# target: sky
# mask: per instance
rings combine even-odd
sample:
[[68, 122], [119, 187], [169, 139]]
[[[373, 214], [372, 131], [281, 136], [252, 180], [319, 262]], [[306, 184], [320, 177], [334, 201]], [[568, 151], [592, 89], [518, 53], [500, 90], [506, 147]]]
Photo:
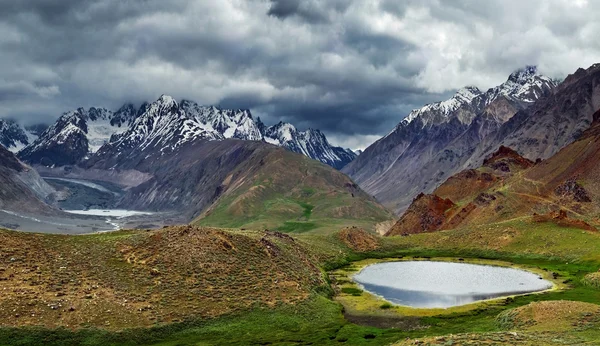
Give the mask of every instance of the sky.
[[16, 118], [24, 123], [51, 122], [64, 112], [79, 107], [99, 106], [116, 109], [125, 102], [153, 101], [163, 94], [204, 104], [235, 108], [248, 108], [268, 124], [286, 120], [302, 130], [310, 127], [322, 130], [333, 144], [356, 149], [363, 148], [387, 133], [414, 108], [448, 98], [459, 87], [474, 85], [484, 90], [502, 83], [512, 71], [527, 65], [537, 65], [540, 72], [554, 78], [562, 78], [578, 69], [600, 61], [600, 1], [572, 0], [405, 1], [387, 0], [172, 0], [0, 0], [0, 117]]

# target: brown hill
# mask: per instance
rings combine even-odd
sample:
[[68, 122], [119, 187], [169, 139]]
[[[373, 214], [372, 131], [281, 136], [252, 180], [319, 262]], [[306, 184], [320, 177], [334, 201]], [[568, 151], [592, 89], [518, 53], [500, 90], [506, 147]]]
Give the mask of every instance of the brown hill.
[[2, 249], [0, 253], [0, 281], [3, 289], [0, 298], [0, 326], [23, 326], [66, 327], [74, 329], [96, 327], [115, 330], [174, 322], [192, 318], [209, 318], [250, 308], [254, 304], [269, 306], [277, 304], [295, 304], [309, 297], [312, 291], [325, 283], [322, 273], [303, 246], [289, 236], [274, 232], [239, 232], [184, 226], [151, 231], [128, 231], [80, 236], [46, 235], [0, 230]]

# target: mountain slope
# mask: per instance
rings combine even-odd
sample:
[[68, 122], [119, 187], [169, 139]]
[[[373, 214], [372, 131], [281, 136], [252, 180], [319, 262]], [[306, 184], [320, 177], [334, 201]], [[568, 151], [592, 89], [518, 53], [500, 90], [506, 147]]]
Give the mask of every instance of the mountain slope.
[[[520, 219], [531, 223], [550, 222], [560, 225], [595, 231], [600, 224], [597, 216], [600, 212], [600, 169], [597, 164], [600, 159], [600, 110], [593, 114], [592, 126], [581, 134], [577, 140], [563, 148], [550, 158], [535, 163], [521, 156], [511, 149], [501, 146], [499, 150], [487, 159], [481, 167], [460, 172], [447, 180], [434, 191], [432, 195], [426, 195], [430, 199], [443, 199], [450, 202], [441, 213], [435, 213], [433, 208], [423, 207], [422, 198], [417, 198], [387, 235], [395, 235], [469, 227], [514, 219]], [[425, 220], [430, 220], [437, 216], [435, 227], [426, 227]]]
[[427, 105], [410, 113], [392, 132], [369, 147], [354, 161], [342, 170], [349, 175], [366, 191], [374, 196], [385, 205], [399, 213], [405, 210], [415, 196], [422, 192], [428, 193], [432, 191], [451, 175], [464, 169], [480, 165], [484, 158], [499, 147], [500, 143], [491, 143], [489, 138], [494, 135], [517, 114], [549, 97], [552, 93], [556, 84], [549, 78], [538, 74], [534, 67], [527, 67], [510, 75], [506, 82], [483, 93], [472, 86], [460, 90], [449, 100]]
[[392, 215], [363, 191], [348, 177], [328, 166], [295, 153], [263, 145], [247, 160], [238, 165], [232, 173], [227, 175], [219, 187], [220, 194], [217, 200], [197, 218], [198, 224], [226, 227], [273, 228], [283, 231], [304, 231], [335, 226], [356, 225], [371, 227], [379, 222], [391, 219]]
[[56, 191], [44, 182], [38, 174], [32, 168], [25, 165], [16, 158], [15, 155], [0, 145], [0, 210], [5, 210], [23, 212], [32, 211], [42, 214], [49, 213], [52, 209], [43, 201]]
[[199, 224], [226, 227], [267, 227], [284, 230], [291, 230], [295, 227], [314, 228], [325, 227], [332, 224], [358, 223], [368, 227], [392, 217], [388, 211], [359, 189], [348, 177], [328, 166], [299, 154], [275, 147], [262, 142], [227, 139], [219, 141], [199, 140], [188, 142], [176, 148], [167, 155], [154, 155], [147, 158], [144, 151], [129, 151], [120, 157], [117, 152], [107, 151], [91, 158], [88, 163], [92, 169], [133, 170], [147, 174], [151, 177], [137, 186], [130, 188], [121, 201], [123, 207], [139, 210], [176, 211], [189, 220], [203, 215], [197, 220]]

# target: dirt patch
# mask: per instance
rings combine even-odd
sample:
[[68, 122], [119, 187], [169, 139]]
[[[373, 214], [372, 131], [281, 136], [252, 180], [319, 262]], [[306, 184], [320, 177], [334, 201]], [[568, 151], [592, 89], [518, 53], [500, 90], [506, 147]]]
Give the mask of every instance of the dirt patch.
[[368, 232], [363, 229], [356, 227], [349, 227], [341, 230], [338, 234], [338, 238], [348, 247], [355, 251], [362, 252], [371, 251], [376, 250], [379, 246], [379, 241], [376, 236]]
[[587, 230], [596, 232], [597, 229], [589, 224], [582, 220], [575, 219], [569, 218], [567, 212], [564, 210], [560, 210], [556, 211], [552, 211], [546, 214], [533, 214], [533, 221], [538, 223], [549, 222], [555, 223], [557, 225], [563, 227], [569, 227]]

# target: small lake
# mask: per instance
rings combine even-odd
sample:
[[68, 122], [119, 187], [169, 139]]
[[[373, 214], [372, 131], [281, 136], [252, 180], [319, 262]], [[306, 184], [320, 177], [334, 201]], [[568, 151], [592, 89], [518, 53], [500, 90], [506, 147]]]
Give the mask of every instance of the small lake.
[[367, 291], [395, 304], [417, 308], [445, 308], [463, 305], [482, 300], [500, 297], [546, 290], [553, 286], [551, 282], [544, 280], [538, 275], [527, 271], [504, 267], [461, 263], [426, 261], [402, 261], [373, 264], [365, 267], [352, 278]]

